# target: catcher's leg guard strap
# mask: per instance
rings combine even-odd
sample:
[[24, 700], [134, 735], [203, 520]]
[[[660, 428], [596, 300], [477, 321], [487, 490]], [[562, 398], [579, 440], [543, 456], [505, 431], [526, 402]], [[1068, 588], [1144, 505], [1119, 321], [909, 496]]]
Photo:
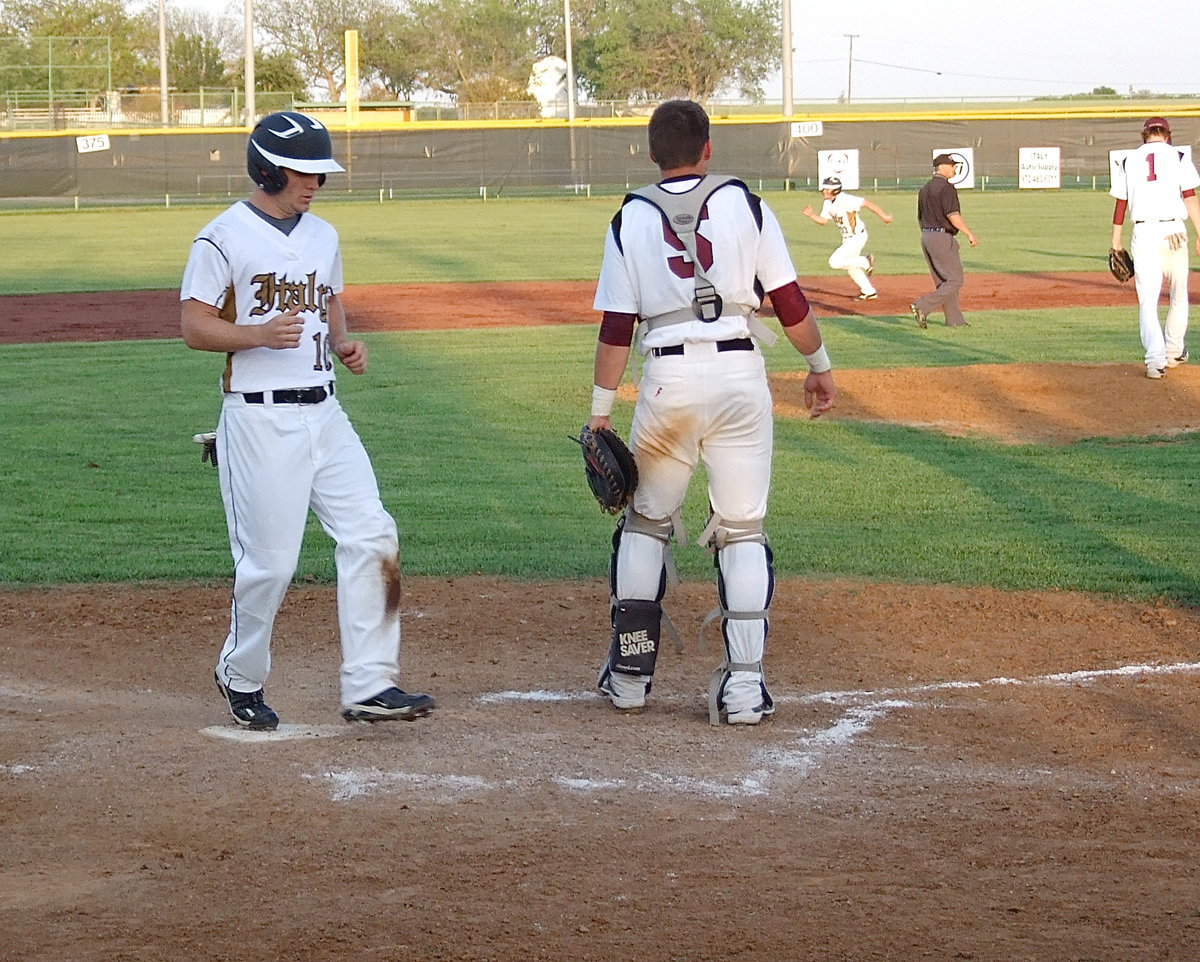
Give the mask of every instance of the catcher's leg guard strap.
[[[727, 660], [716, 668], [710, 680], [708, 692], [709, 716], [710, 725], [719, 726], [720, 722], [720, 703], [723, 692], [732, 672], [737, 671], [753, 672], [762, 675], [763, 671], [762, 662], [750, 663], [731, 662]], [[764, 681], [762, 685], [764, 701], [767, 705], [772, 704]]]
[[658, 602], [629, 599], [622, 599], [615, 602], [613, 609], [613, 631], [608, 666], [613, 671], [631, 675], [648, 677], [653, 675], [660, 642], [662, 610]]

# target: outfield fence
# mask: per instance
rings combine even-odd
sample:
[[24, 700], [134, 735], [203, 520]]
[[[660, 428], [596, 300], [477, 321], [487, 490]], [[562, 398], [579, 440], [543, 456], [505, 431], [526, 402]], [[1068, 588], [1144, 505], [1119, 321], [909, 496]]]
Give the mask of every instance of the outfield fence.
[[[856, 150], [861, 187], [872, 190], [915, 189], [929, 177], [931, 152], [950, 148], [972, 149], [976, 189], [1016, 189], [1020, 148], [1058, 148], [1061, 189], [1108, 190], [1110, 151], [1139, 145], [1140, 113], [1074, 116], [1066, 111], [1058, 114], [955, 117], [937, 113], [896, 116], [833, 116], [820, 122], [714, 116], [714, 169], [733, 173], [765, 189], [812, 188], [818, 180], [818, 151]], [[331, 124], [337, 156], [347, 171], [330, 177], [326, 190], [378, 201], [415, 196], [477, 196], [485, 200], [509, 195], [615, 194], [653, 179], [655, 171], [645, 148], [645, 118], [488, 122], [412, 122], [373, 129], [367, 116], [360, 127]], [[249, 184], [245, 171], [245, 128], [23, 132], [0, 134], [0, 197], [8, 208], [91, 204], [207, 202], [246, 194]], [[1176, 144], [1192, 146], [1200, 135], [1200, 111], [1173, 117]]]

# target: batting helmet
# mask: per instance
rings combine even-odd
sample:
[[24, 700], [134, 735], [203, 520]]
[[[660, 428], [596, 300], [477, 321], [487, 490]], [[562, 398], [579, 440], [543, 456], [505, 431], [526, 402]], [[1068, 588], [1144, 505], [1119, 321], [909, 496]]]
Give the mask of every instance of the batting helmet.
[[1170, 142], [1171, 136], [1171, 129], [1168, 121], [1164, 117], [1158, 116], [1147, 118], [1142, 127], [1142, 135], [1144, 139], [1156, 132], [1162, 135]]
[[829, 176], [822, 180], [820, 186], [821, 190], [829, 190], [836, 194], [841, 192], [843, 188], [842, 182], [840, 178]]
[[247, 143], [247, 166], [249, 175], [256, 185], [270, 195], [278, 193], [287, 185], [283, 167], [302, 173], [319, 175], [319, 182], [323, 184], [327, 173], [345, 170], [333, 158], [332, 144], [329, 132], [319, 120], [297, 112], [285, 111], [270, 114], [261, 119], [255, 127]]

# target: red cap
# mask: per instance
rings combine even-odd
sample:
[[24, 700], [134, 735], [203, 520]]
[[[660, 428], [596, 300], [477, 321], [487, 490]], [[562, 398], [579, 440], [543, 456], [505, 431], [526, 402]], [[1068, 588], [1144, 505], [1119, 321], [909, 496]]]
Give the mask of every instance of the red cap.
[[1170, 123], [1163, 117], [1159, 116], [1147, 118], [1142, 127], [1143, 134], [1149, 133], [1152, 129], [1159, 128], [1163, 130], [1168, 137], [1171, 133]]

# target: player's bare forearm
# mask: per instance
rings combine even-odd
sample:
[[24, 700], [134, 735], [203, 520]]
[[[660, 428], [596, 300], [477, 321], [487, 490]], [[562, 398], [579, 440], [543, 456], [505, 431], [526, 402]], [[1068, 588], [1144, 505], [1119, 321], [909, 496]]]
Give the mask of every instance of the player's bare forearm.
[[365, 373], [367, 365], [367, 347], [363, 341], [349, 339], [348, 326], [344, 309], [339, 297], [335, 295], [330, 295], [327, 302], [327, 318], [331, 350], [351, 373], [358, 375]]
[[606, 389], [615, 390], [620, 384], [629, 360], [630, 347], [598, 342], [594, 366], [594, 384]]
[[871, 201], [864, 199], [864, 206], [875, 214], [885, 223], [890, 224], [893, 220], [893, 216], [889, 214], [877, 205]]
[[814, 353], [822, 347], [822, 337], [814, 314], [810, 309], [800, 322], [784, 326], [783, 331], [796, 350], [805, 355]]
[[223, 319], [216, 307], [194, 299], [181, 302], [181, 332], [186, 345], [192, 349], [224, 353], [230, 353], [257, 347], [266, 347], [279, 350], [299, 347], [303, 323], [297, 316], [298, 309], [279, 315], [260, 325], [237, 325]]
[[1196, 252], [1200, 256], [1200, 198], [1193, 194], [1184, 197], [1184, 201], [1188, 214], [1189, 219], [1196, 233]]
[[1123, 225], [1115, 224], [1113, 226], [1110, 245], [1111, 249], [1118, 250], [1123, 249]]

